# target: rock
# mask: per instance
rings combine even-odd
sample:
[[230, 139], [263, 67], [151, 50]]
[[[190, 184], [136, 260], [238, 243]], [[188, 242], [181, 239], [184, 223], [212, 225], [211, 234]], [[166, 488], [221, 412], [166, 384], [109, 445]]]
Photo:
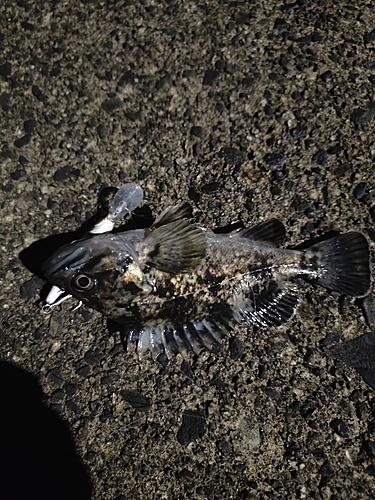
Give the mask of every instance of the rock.
[[231, 444], [227, 441], [226, 440], [222, 440], [217, 443], [217, 446], [221, 454], [225, 456], [230, 456], [232, 453], [233, 452]]
[[227, 164], [235, 166], [239, 166], [244, 160], [244, 153], [241, 151], [235, 148], [231, 147], [226, 147], [228, 148], [223, 148], [220, 152], [221, 157]]
[[373, 112], [367, 109], [359, 108], [355, 108], [357, 109], [354, 109], [350, 116], [351, 121], [356, 125], [359, 127], [361, 127], [365, 125], [371, 120], [373, 116]]
[[35, 121], [33, 120], [28, 120], [24, 121], [24, 129], [27, 134], [33, 134], [35, 129]]
[[229, 347], [230, 355], [233, 360], [239, 360], [243, 357], [244, 353], [244, 345], [242, 341], [238, 338], [236, 337], [231, 337], [229, 341]]
[[324, 149], [319, 149], [313, 156], [312, 158], [314, 162], [318, 164], [323, 166], [327, 164], [327, 151]]
[[146, 397], [137, 391], [133, 390], [121, 390], [120, 393], [122, 398], [138, 411], [143, 412], [147, 412], [151, 410], [153, 402], [151, 398]]
[[105, 139], [107, 135], [107, 131], [105, 126], [103, 124], [99, 124], [97, 128], [97, 132], [100, 138], [100, 139], [104, 140]]
[[0, 76], [5, 79], [12, 74], [12, 64], [8, 62], [3, 63], [5, 64], [0, 65]]
[[219, 182], [213, 181], [202, 186], [202, 192], [206, 194], [212, 194], [221, 190], [221, 185]]
[[202, 127], [197, 126], [193, 126], [190, 131], [191, 135], [199, 138], [202, 137], [204, 131]]
[[279, 166], [283, 165], [285, 161], [285, 157], [281, 154], [273, 153], [267, 153], [263, 158], [266, 164], [274, 166]]
[[29, 143], [31, 139], [31, 135], [30, 134], [26, 134], [20, 138], [15, 140], [14, 142], [14, 146], [18, 148], [22, 148], [23, 147]]
[[261, 390], [271, 399], [275, 401], [279, 400], [281, 396], [279, 392], [276, 390], [272, 388], [265, 386], [261, 386]]
[[375, 333], [367, 333], [355, 339], [341, 343], [327, 349], [326, 352], [332, 358], [342, 361], [355, 369], [369, 386], [375, 389]]
[[208, 86], [208, 85], [212, 85], [216, 79], [217, 79], [220, 74], [220, 72], [215, 69], [210, 69], [206, 70], [203, 80], [203, 85]]
[[114, 97], [106, 100], [102, 103], [102, 106], [103, 110], [110, 114], [124, 107], [124, 104], [122, 100], [118, 98]]
[[85, 361], [90, 365], [94, 365], [99, 366], [102, 359], [105, 357], [103, 353], [97, 349], [95, 350], [90, 350], [85, 353], [84, 356]]
[[28, 300], [35, 296], [41, 289], [45, 283], [45, 281], [41, 278], [35, 275], [31, 278], [31, 279], [24, 283], [20, 288], [20, 293], [22, 298], [26, 300]]
[[237, 424], [238, 429], [240, 430], [245, 440], [248, 444], [254, 448], [258, 447], [261, 443], [260, 428], [259, 424], [255, 421], [248, 417], [241, 417]]
[[298, 125], [290, 130], [290, 133], [294, 140], [295, 139], [300, 139], [306, 136], [306, 131], [307, 133], [306, 127], [303, 125]]
[[80, 170], [72, 167], [70, 166], [64, 166], [55, 172], [54, 177], [53, 177], [56, 182], [63, 182], [72, 178], [72, 176], [77, 177], [81, 176], [80, 175]]
[[204, 416], [201, 412], [193, 410], [184, 410], [182, 417], [183, 420], [177, 434], [177, 440], [181, 445], [186, 446], [192, 442], [196, 439], [204, 432], [205, 428], [205, 421]]
[[347, 425], [343, 420], [339, 419], [334, 419], [334, 420], [330, 422], [330, 426], [335, 433], [341, 437], [345, 438], [349, 438], [350, 437], [350, 433], [349, 429]]

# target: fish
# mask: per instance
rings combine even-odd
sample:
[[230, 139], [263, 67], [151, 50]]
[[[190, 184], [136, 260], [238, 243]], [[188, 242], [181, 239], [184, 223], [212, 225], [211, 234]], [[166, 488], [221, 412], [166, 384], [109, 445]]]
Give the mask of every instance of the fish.
[[[179, 353], [184, 357], [191, 351], [197, 353], [204, 349], [214, 351], [219, 350], [223, 339], [239, 323], [246, 323], [262, 329], [276, 328], [288, 322], [294, 315], [301, 301], [301, 279], [311, 283], [353, 298], [365, 297], [370, 291], [372, 278], [369, 244], [365, 236], [359, 232], [340, 234], [302, 250], [283, 248], [287, 232], [284, 225], [279, 219], [272, 219], [224, 234], [219, 234], [192, 222], [193, 209], [187, 201], [165, 209], [149, 228], [113, 231], [109, 230], [101, 234], [94, 231], [83, 238], [60, 248], [43, 264], [44, 275], [58, 293], [64, 293], [75, 298], [123, 326], [128, 342], [135, 342], [140, 359], [148, 350], [156, 360], [160, 355], [169, 359]], [[102, 221], [98, 227], [108, 227]]]

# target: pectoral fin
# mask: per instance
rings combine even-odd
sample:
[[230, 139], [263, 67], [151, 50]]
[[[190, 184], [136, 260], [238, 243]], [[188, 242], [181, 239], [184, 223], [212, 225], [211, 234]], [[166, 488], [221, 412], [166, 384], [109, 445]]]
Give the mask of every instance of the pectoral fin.
[[177, 220], [160, 226], [153, 230], [145, 240], [137, 247], [140, 263], [142, 264], [154, 267], [159, 270], [174, 274], [188, 272], [197, 267], [205, 256], [206, 250], [206, 238], [203, 230], [190, 223], [186, 220]]

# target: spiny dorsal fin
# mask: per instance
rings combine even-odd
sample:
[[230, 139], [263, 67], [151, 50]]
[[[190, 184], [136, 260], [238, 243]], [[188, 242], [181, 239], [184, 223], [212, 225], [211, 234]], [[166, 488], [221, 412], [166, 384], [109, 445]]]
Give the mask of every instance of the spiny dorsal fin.
[[183, 202], [177, 205], [167, 207], [157, 218], [152, 225], [150, 229], [155, 229], [159, 227], [170, 223], [180, 219], [188, 219], [192, 218], [192, 214], [193, 210], [191, 205], [187, 202]]
[[243, 229], [232, 235], [236, 237], [248, 238], [254, 241], [259, 241], [276, 246], [283, 245], [286, 235], [286, 230], [284, 224], [280, 220], [276, 219], [270, 219], [270, 220], [263, 222], [251, 227]]
[[152, 231], [140, 245], [138, 251], [140, 262], [162, 271], [174, 274], [188, 272], [198, 266], [206, 254], [206, 238], [203, 230], [183, 219], [180, 219], [158, 227]]

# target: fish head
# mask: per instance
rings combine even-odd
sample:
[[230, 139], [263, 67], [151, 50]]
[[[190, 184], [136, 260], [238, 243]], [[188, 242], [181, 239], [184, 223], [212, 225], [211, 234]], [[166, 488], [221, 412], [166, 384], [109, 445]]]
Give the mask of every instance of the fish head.
[[130, 237], [129, 241], [114, 235], [103, 234], [93, 237], [73, 242], [60, 248], [44, 263], [43, 270], [48, 281], [65, 292], [73, 296], [87, 305], [96, 309], [111, 317], [119, 316], [124, 313], [124, 308], [138, 295], [146, 291], [147, 285], [144, 275], [139, 263], [137, 254]]

